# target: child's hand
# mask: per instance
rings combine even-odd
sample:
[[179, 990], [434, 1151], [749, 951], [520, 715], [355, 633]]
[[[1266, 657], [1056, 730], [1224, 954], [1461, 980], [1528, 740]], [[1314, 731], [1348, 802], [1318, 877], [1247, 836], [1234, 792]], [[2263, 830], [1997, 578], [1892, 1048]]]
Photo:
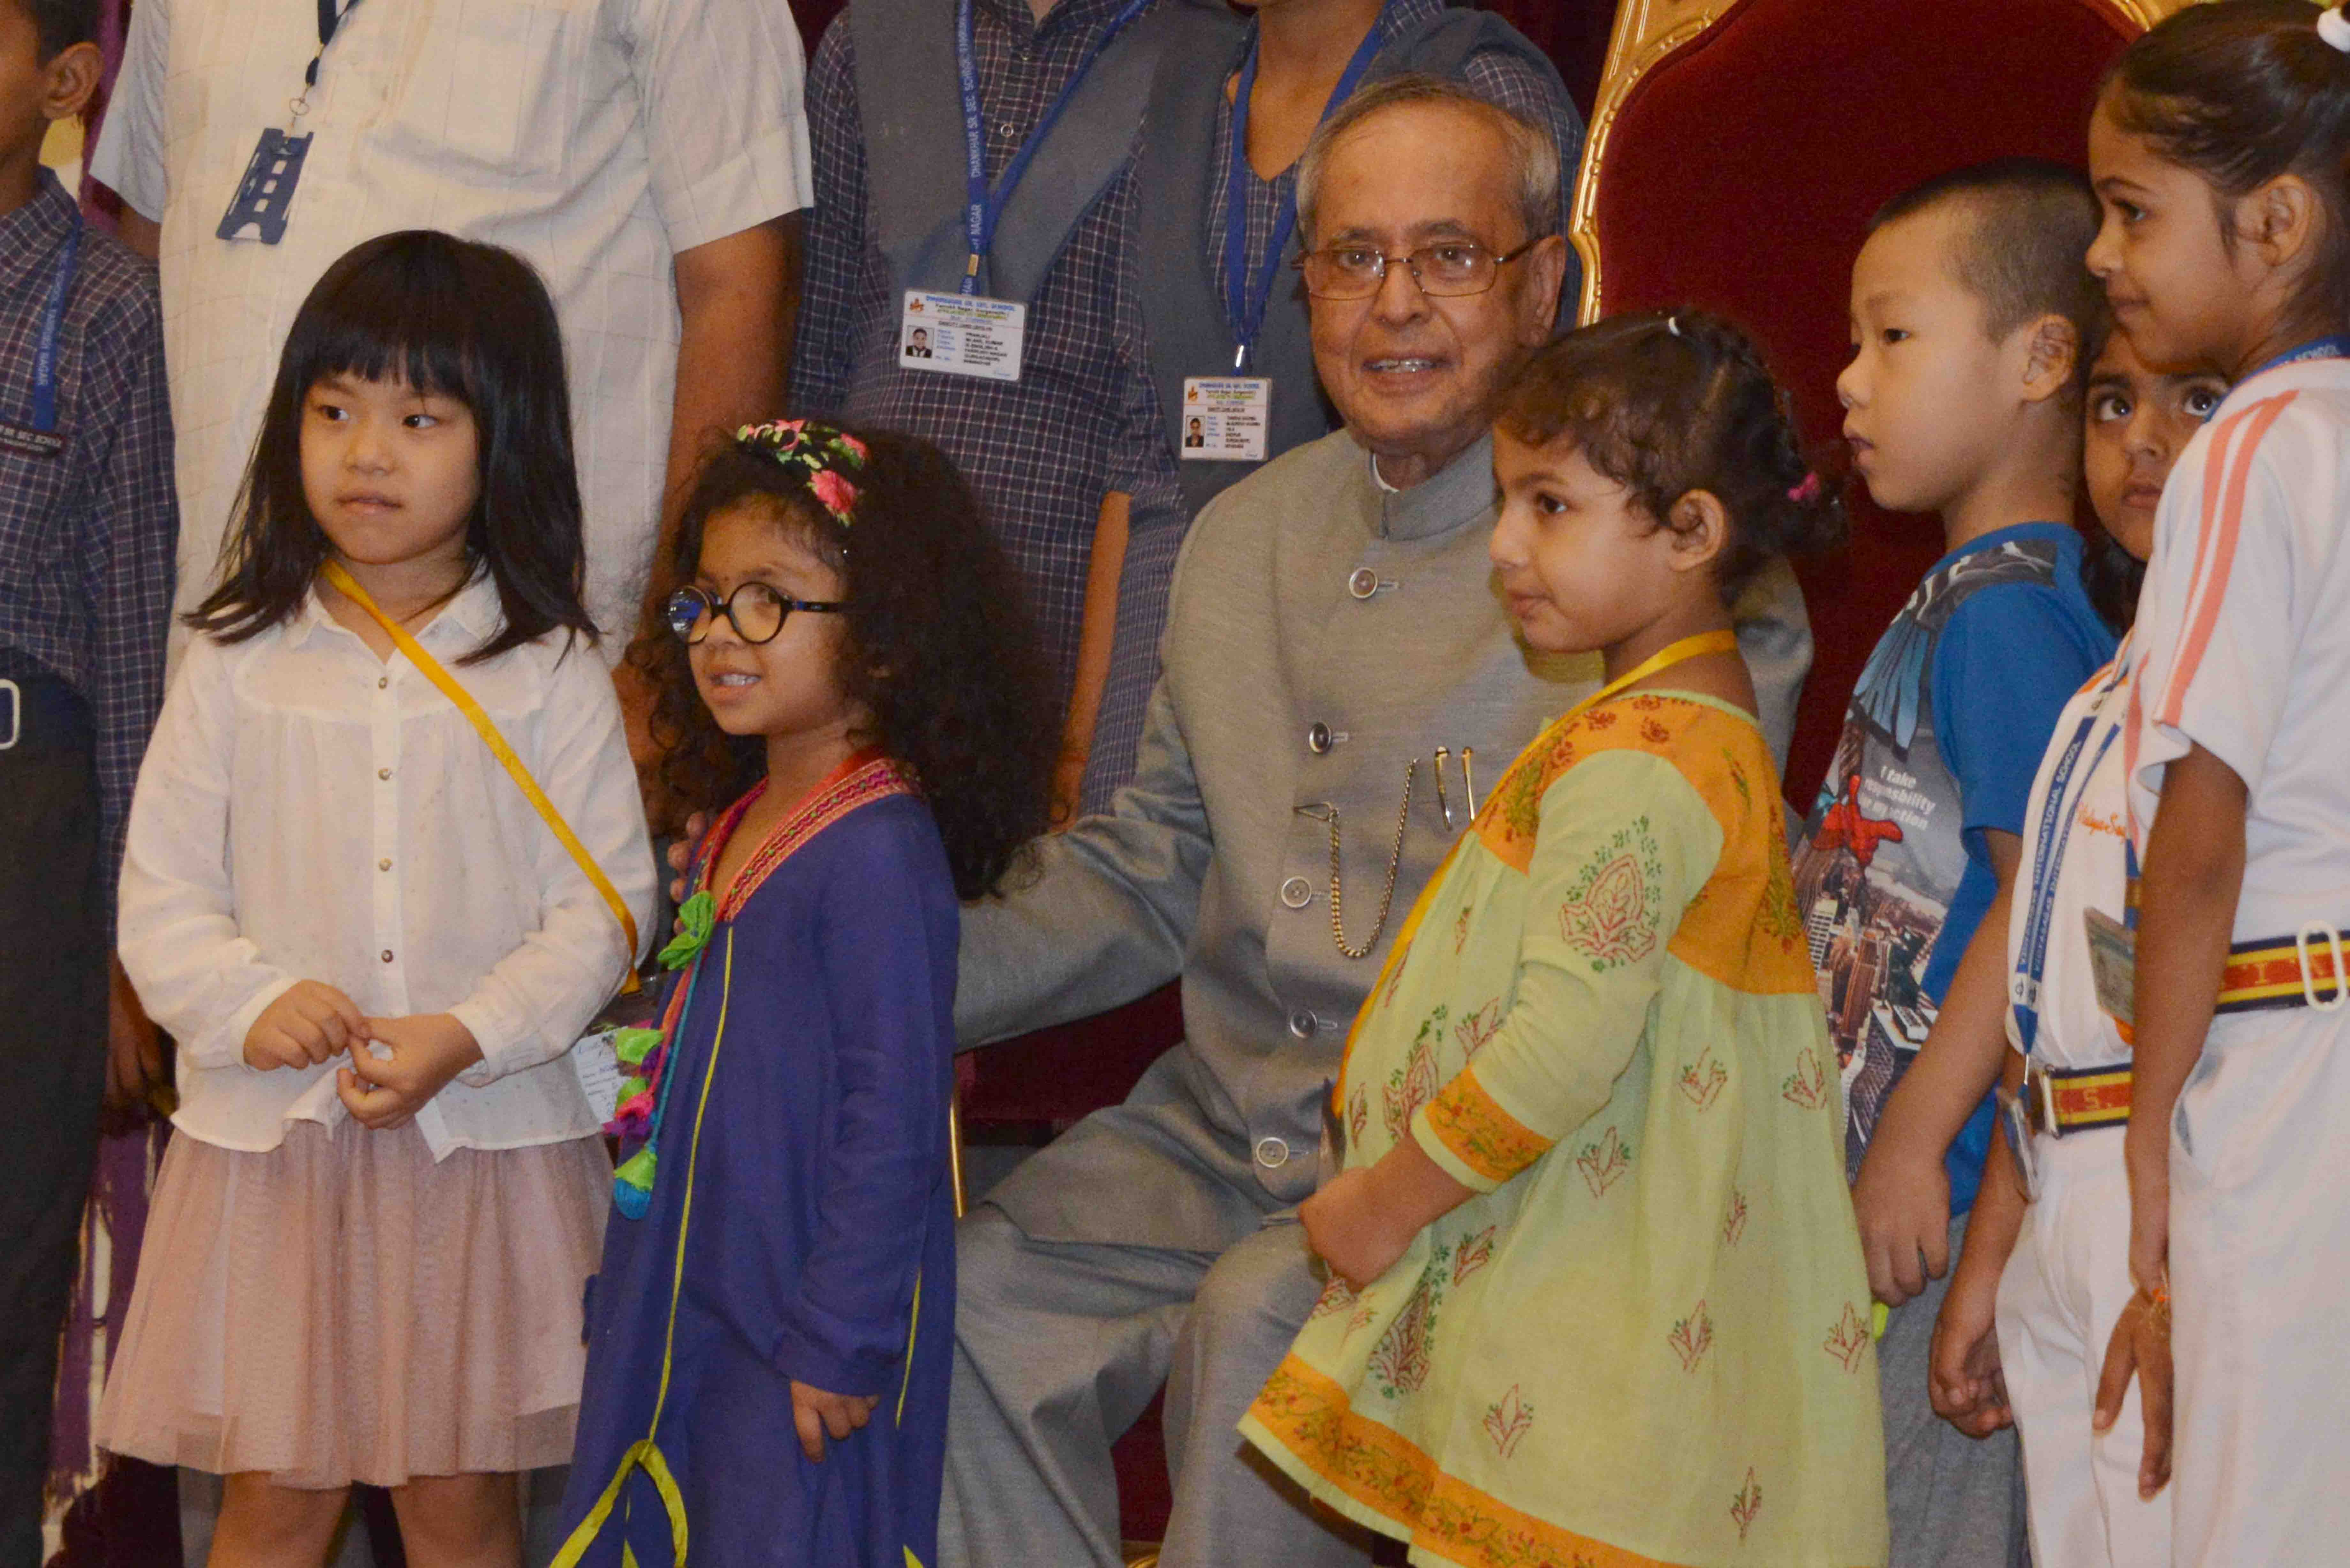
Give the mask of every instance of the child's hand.
[[878, 1397], [834, 1394], [795, 1380], [790, 1384], [794, 1419], [802, 1449], [813, 1463], [823, 1461], [826, 1434], [839, 1442], [867, 1426], [878, 1404]]
[[1940, 1305], [1932, 1338], [1929, 1373], [1929, 1399], [1936, 1413], [1970, 1438], [1981, 1438], [2013, 1423], [2004, 1386], [1994, 1327], [1997, 1274], [1990, 1270], [1970, 1270], [1962, 1265]]
[[686, 896], [686, 875], [691, 869], [693, 854], [709, 828], [708, 813], [695, 812], [687, 819], [682, 835], [670, 846], [666, 855], [669, 866], [674, 874], [669, 886], [672, 902], [682, 903]]
[[1305, 1201], [1297, 1210], [1311, 1247], [1351, 1288], [1359, 1291], [1382, 1275], [1408, 1248], [1419, 1227], [1402, 1224], [1376, 1199], [1372, 1168], [1359, 1167], [1342, 1171]]
[[2138, 1480], [2140, 1500], [2151, 1501], [2170, 1478], [2172, 1427], [2172, 1376], [2169, 1311], [2167, 1294], [2158, 1309], [2143, 1292], [2133, 1298], [2118, 1317], [2105, 1359], [2092, 1420], [2094, 1431], [2104, 1433], [2114, 1426], [2133, 1374], [2139, 1380], [2144, 1438]]
[[[479, 1045], [469, 1030], [452, 1014], [441, 1013], [389, 1019], [365, 1019], [363, 1033], [354, 1039], [349, 1054], [352, 1065], [338, 1071], [338, 1094], [353, 1119], [373, 1130], [390, 1130], [404, 1125], [457, 1075], [483, 1059]], [[369, 1047], [371, 1041], [390, 1047], [391, 1055], [379, 1059]]]
[[304, 1067], [327, 1061], [365, 1038], [365, 1022], [359, 1008], [338, 988], [305, 979], [297, 981], [265, 1008], [250, 1027], [242, 1049], [244, 1062], [256, 1070]]
[[1907, 1158], [1898, 1146], [1882, 1139], [1870, 1144], [1852, 1194], [1870, 1288], [1877, 1300], [1896, 1307], [1924, 1292], [1929, 1275], [1939, 1280], [1949, 1268], [1950, 1184], [1946, 1168], [1939, 1154], [1929, 1158]]

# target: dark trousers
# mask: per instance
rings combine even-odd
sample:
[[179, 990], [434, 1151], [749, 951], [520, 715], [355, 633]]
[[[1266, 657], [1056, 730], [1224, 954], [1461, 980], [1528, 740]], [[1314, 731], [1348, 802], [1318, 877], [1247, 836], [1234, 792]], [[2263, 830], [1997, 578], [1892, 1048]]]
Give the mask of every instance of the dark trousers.
[[27, 722], [17, 746], [0, 753], [0, 1127], [9, 1153], [0, 1170], [0, 1568], [37, 1568], [58, 1340], [76, 1267], [78, 1228], [95, 1158], [106, 1059], [108, 958], [96, 783], [88, 735]]

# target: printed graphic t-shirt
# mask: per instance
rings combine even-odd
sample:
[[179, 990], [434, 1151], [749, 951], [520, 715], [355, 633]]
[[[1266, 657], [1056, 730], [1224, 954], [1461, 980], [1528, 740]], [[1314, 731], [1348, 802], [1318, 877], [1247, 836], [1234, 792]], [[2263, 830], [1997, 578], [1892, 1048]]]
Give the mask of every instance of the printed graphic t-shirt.
[[[1933, 566], [1879, 641], [1857, 682], [1833, 764], [1795, 851], [1796, 896], [1839, 1064], [1846, 1110], [1847, 1179], [1855, 1177], [1887, 1098], [1924, 1043], [1960, 958], [1997, 891], [1985, 832], [2021, 835], [2034, 774], [2065, 702], [2113, 654], [2116, 641], [2088, 602], [2080, 581], [2082, 541], [2070, 525], [2030, 523], [1992, 532], [1951, 553]], [[1971, 1207], [1991, 1134], [1989, 1100], [1970, 1120], [1948, 1155], [1954, 1214]]]

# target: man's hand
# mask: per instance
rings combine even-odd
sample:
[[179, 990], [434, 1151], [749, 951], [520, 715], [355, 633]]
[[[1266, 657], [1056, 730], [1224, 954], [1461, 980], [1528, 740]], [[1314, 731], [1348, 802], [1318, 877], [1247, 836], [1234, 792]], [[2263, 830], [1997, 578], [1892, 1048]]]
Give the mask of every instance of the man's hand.
[[1939, 1309], [1931, 1342], [1929, 1383], [1929, 1398], [1935, 1412], [1970, 1438], [1982, 1438], [2013, 1423], [2004, 1386], [1994, 1327], [1998, 1274], [1988, 1269], [1969, 1269], [1962, 1264]]
[[2104, 1363], [2093, 1415], [2093, 1430], [2101, 1434], [2113, 1428], [2133, 1375], [2140, 1384], [2144, 1437], [2137, 1490], [2142, 1501], [2151, 1501], [2168, 1480], [2171, 1468], [2173, 1371], [2168, 1298], [2158, 1309], [2143, 1292], [2133, 1298], [2117, 1319]]
[[[480, 1047], [470, 1031], [450, 1013], [364, 1020], [364, 1031], [349, 1049], [351, 1065], [338, 1072], [338, 1095], [353, 1118], [372, 1130], [390, 1130], [405, 1125], [457, 1075], [483, 1059]], [[390, 1048], [389, 1056], [378, 1057], [371, 1047], [378, 1044]]]
[[1898, 1144], [1888, 1141], [1881, 1135], [1868, 1148], [1852, 1194], [1870, 1287], [1877, 1300], [1896, 1307], [1923, 1293], [1929, 1275], [1939, 1280], [1949, 1268], [1950, 1182], [1942, 1158], [1908, 1157]]
[[1299, 1215], [1311, 1248], [1352, 1288], [1359, 1292], [1386, 1272], [1408, 1248], [1419, 1227], [1405, 1223], [1378, 1201], [1371, 1168], [1357, 1168], [1342, 1171], [1300, 1205]]
[[710, 821], [707, 812], [696, 812], [688, 818], [682, 834], [667, 850], [667, 859], [673, 875], [670, 887], [671, 902], [682, 904], [686, 897], [685, 878], [691, 867], [693, 855], [709, 828]]
[[243, 1048], [244, 1061], [254, 1069], [300, 1068], [323, 1063], [346, 1051], [365, 1037], [365, 1020], [359, 1007], [340, 990], [319, 981], [298, 981], [265, 1009], [249, 1029]]
[[109, 960], [109, 1046], [105, 1110], [114, 1116], [134, 1116], [142, 1110], [164, 1075], [159, 1032], [147, 1017], [118, 956]]
[[827, 1433], [836, 1441], [845, 1440], [868, 1424], [879, 1402], [878, 1397], [834, 1394], [793, 1379], [790, 1385], [794, 1420], [802, 1449], [812, 1462], [822, 1462]]

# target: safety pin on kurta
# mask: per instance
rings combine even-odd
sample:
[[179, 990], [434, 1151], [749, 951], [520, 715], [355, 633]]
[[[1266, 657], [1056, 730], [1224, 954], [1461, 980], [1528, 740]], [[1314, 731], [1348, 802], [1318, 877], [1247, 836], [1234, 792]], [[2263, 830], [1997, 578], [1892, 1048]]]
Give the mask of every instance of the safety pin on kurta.
[[1451, 754], [1451, 747], [1440, 745], [1434, 752], [1434, 775], [1440, 810], [1448, 831], [1452, 831], [1474, 818], [1476, 812], [1472, 770], [1473, 748], [1461, 747], [1460, 757], [1467, 805], [1466, 815], [1460, 823], [1455, 821], [1445, 784], [1445, 763]]

